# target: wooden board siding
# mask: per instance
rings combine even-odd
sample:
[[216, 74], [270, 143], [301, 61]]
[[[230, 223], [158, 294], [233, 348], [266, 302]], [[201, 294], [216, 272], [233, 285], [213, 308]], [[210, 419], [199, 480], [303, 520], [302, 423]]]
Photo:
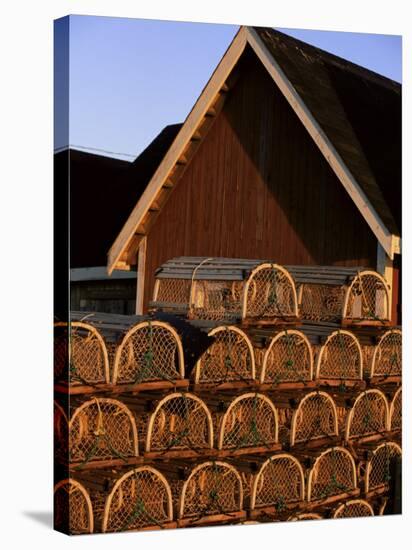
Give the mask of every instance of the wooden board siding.
[[186, 255], [226, 256], [249, 258], [271, 258], [283, 264], [316, 264], [376, 266], [376, 239], [303, 126], [267, 73], [249, 50], [241, 60], [241, 73], [223, 108], [150, 231], [147, 243], [145, 299], [146, 306], [152, 294], [155, 268], [173, 256]]

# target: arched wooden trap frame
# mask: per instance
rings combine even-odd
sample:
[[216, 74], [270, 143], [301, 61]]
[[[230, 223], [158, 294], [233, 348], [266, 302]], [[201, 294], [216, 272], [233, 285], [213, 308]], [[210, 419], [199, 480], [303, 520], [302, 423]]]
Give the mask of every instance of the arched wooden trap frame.
[[94, 527], [93, 509], [91, 500], [87, 491], [82, 484], [72, 478], [62, 480], [55, 485], [54, 492], [54, 525], [56, 530], [72, 535], [79, 534], [93, 533]]
[[300, 386], [307, 386], [313, 378], [313, 354], [311, 345], [307, 337], [301, 332], [297, 330], [291, 329], [280, 332], [273, 338], [264, 354], [260, 378], [260, 383], [275, 388], [296, 388]]
[[393, 442], [384, 442], [375, 449], [366, 464], [365, 481], [365, 495], [369, 498], [378, 494], [386, 493], [389, 490], [392, 477], [392, 463], [394, 459], [402, 456], [402, 451], [400, 446]]
[[389, 288], [385, 280], [379, 273], [370, 270], [358, 271], [358, 273], [351, 283], [346, 292], [343, 308], [342, 318], [345, 322], [350, 323], [379, 324], [390, 321], [390, 313], [389, 309], [390, 297], [390, 293]]
[[173, 259], [161, 266], [157, 271], [152, 306], [179, 314], [186, 313], [193, 319], [222, 320], [227, 322], [243, 320], [244, 323], [282, 323], [297, 320], [298, 313], [296, 289], [293, 279], [285, 268], [276, 264], [254, 260], [200, 257], [196, 258], [183, 257]]
[[336, 508], [333, 514], [333, 518], [353, 518], [374, 516], [374, 512], [372, 506], [366, 501], [362, 499], [353, 499], [343, 503]]
[[235, 398], [231, 403], [221, 419], [219, 428], [218, 439], [218, 448], [220, 456], [243, 454], [251, 452], [259, 452], [267, 450], [277, 450], [281, 448], [278, 442], [278, 428], [279, 424], [278, 419], [277, 409], [269, 398], [262, 394], [258, 393], [246, 393]]
[[75, 410], [69, 423], [69, 438], [71, 466], [75, 469], [110, 466], [134, 463], [138, 455], [138, 438], [135, 420], [129, 409], [122, 402], [108, 398], [95, 398], [84, 403]]
[[163, 398], [149, 418], [146, 439], [146, 456], [175, 456], [179, 457], [194, 456], [204, 453], [213, 448], [213, 423], [209, 409], [201, 399], [192, 393], [173, 393]]
[[362, 350], [359, 342], [355, 335], [348, 331], [344, 330], [337, 330], [330, 334], [321, 348], [318, 355], [316, 367], [316, 378], [320, 384], [332, 386], [361, 384], [363, 375]]
[[372, 359], [370, 376], [373, 382], [400, 382], [402, 374], [402, 332], [397, 329], [392, 329], [383, 334], [374, 350]]
[[109, 383], [110, 379], [109, 364], [108, 354], [105, 342], [97, 329], [93, 326], [87, 323], [78, 321], [71, 321], [70, 323], [58, 322], [54, 324], [54, 360], [55, 380], [76, 385], [92, 385]]
[[106, 500], [102, 525], [102, 532], [114, 532], [131, 530], [163, 528], [173, 520], [172, 494], [169, 484], [164, 476], [152, 466], [141, 466], [127, 472], [117, 480]]
[[195, 467], [183, 485], [178, 504], [178, 526], [195, 525], [210, 523], [226, 522], [236, 519], [246, 519], [246, 513], [243, 509], [243, 489], [240, 475], [232, 465], [219, 461], [208, 461]]
[[293, 456], [287, 453], [283, 453], [273, 456], [263, 463], [259, 471], [255, 477], [252, 489], [250, 503], [251, 517], [256, 517], [263, 512], [270, 515], [278, 515], [287, 510], [294, 508], [303, 502], [305, 497], [305, 482], [303, 469], [299, 461]]
[[389, 426], [389, 409], [387, 400], [385, 396], [380, 390], [374, 389], [363, 391], [356, 399], [352, 407], [347, 416], [345, 432], [345, 439], [348, 443], [350, 441], [364, 442], [378, 439], [384, 436], [388, 430]]
[[167, 323], [155, 320], [146, 320], [130, 328], [124, 336], [116, 351], [113, 372], [113, 384], [128, 384], [137, 385], [149, 382], [165, 382], [169, 385], [176, 385], [178, 381], [184, 379], [184, 355], [181, 340], [175, 329]]
[[287, 521], [293, 521], [314, 520], [318, 520], [322, 519], [322, 516], [318, 513], [308, 512], [306, 513], [302, 513], [292, 516], [289, 517]]
[[393, 432], [400, 432], [402, 429], [402, 387], [400, 387], [395, 393], [392, 399], [389, 410], [389, 430]]
[[356, 466], [353, 458], [349, 451], [342, 447], [333, 447], [324, 451], [318, 456], [309, 472], [307, 484], [307, 502], [315, 505], [331, 503], [346, 497], [354, 496], [358, 496], [360, 491], [357, 487], [357, 481]]
[[211, 330], [208, 335], [214, 338], [212, 345], [205, 351], [196, 364], [194, 375], [194, 383], [203, 387], [208, 386], [233, 387], [239, 385], [247, 386], [253, 382], [255, 378], [255, 364], [253, 348], [247, 335], [241, 330], [234, 326], [220, 326]]
[[321, 391], [315, 391], [308, 394], [302, 398], [292, 417], [290, 433], [290, 446], [300, 445], [313, 446], [334, 442], [339, 434], [337, 409], [334, 401], [332, 397], [326, 393]]

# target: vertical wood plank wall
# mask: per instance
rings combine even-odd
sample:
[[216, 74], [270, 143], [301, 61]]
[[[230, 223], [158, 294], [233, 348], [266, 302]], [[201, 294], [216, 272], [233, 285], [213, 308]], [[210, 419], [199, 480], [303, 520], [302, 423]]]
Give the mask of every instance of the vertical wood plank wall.
[[266, 71], [250, 53], [240, 61], [240, 77], [227, 99], [224, 107], [155, 222], [148, 235], [145, 280], [145, 308], [152, 295], [155, 269], [170, 257], [182, 255], [227, 256], [249, 258], [269, 258], [283, 264], [321, 264], [376, 267], [376, 240], [350, 198]]

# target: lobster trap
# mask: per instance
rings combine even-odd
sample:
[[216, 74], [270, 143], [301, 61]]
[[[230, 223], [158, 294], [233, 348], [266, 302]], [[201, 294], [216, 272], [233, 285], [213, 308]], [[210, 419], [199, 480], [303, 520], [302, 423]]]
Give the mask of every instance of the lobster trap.
[[356, 398], [352, 407], [347, 416], [345, 432], [345, 440], [348, 442], [355, 442], [359, 443], [379, 439], [386, 435], [389, 428], [389, 409], [387, 400], [384, 394], [380, 391], [376, 389], [371, 389], [363, 392]]
[[335, 266], [287, 266], [288, 270], [295, 280], [298, 291], [298, 298], [300, 314], [303, 320], [340, 322], [347, 324], [365, 324], [369, 325], [384, 324], [390, 322], [389, 298], [390, 294], [388, 286], [384, 278], [377, 272], [360, 268], [347, 268]]
[[138, 438], [135, 420], [129, 409], [122, 402], [109, 398], [95, 398], [84, 403], [75, 410], [69, 422], [69, 448], [70, 466], [76, 469], [121, 465], [135, 462], [138, 455]]
[[259, 471], [255, 477], [252, 489], [250, 503], [251, 517], [256, 517], [263, 511], [265, 514], [278, 515], [285, 511], [295, 507], [304, 502], [305, 494], [305, 482], [303, 469], [299, 461], [293, 455], [286, 453], [283, 453], [273, 456], [264, 462]]
[[402, 374], [402, 334], [400, 330], [396, 329], [392, 329], [387, 331], [383, 334], [374, 350], [372, 358], [370, 376], [373, 381], [390, 382], [400, 382]]
[[389, 430], [393, 432], [401, 432], [402, 428], [402, 387], [400, 387], [395, 393], [392, 399], [389, 410]]
[[401, 460], [402, 454], [401, 448], [397, 443], [391, 442], [384, 442], [379, 445], [372, 453], [366, 464], [364, 488], [367, 498], [380, 494], [387, 493], [390, 489], [394, 476], [394, 469], [396, 460]]
[[374, 516], [374, 512], [372, 507], [366, 500], [360, 499], [353, 499], [345, 502], [339, 505], [335, 510], [333, 514], [333, 518], [350, 518], [367, 517]]
[[362, 381], [363, 373], [363, 365], [362, 350], [359, 341], [353, 333], [345, 330], [338, 330], [331, 333], [321, 347], [318, 354], [316, 364], [316, 378], [320, 384], [334, 386], [345, 385], [353, 385]]
[[156, 272], [156, 280], [151, 307], [179, 314], [184, 314], [193, 319], [197, 319], [232, 322], [257, 323], [285, 323], [296, 320], [298, 316], [297, 297], [294, 281], [286, 269], [279, 265], [258, 260], [194, 257], [179, 257], [171, 260], [162, 265]]
[[88, 492], [82, 484], [72, 478], [59, 481], [55, 486], [54, 491], [54, 529], [70, 535], [93, 533], [94, 525], [93, 509], [91, 500]]
[[158, 403], [154, 411], [149, 417], [146, 438], [146, 456], [174, 456], [178, 457], [195, 456], [213, 448], [213, 424], [210, 412], [204, 401], [192, 393], [174, 393], [166, 396]]
[[104, 339], [96, 328], [89, 323], [78, 321], [71, 321], [70, 323], [58, 322], [54, 324], [54, 372], [55, 380], [74, 385], [91, 385], [109, 383], [110, 379], [108, 351]]
[[219, 461], [208, 461], [195, 467], [192, 471], [182, 487], [178, 504], [178, 525], [182, 526], [226, 522], [246, 518], [246, 513], [243, 509], [243, 490], [241, 478], [237, 470], [230, 464]]
[[324, 451], [318, 456], [309, 472], [307, 483], [307, 502], [317, 505], [330, 503], [351, 496], [358, 496], [360, 491], [357, 487], [357, 479], [356, 466], [353, 458], [349, 451], [342, 447], [333, 447]]
[[300, 386], [307, 386], [313, 377], [313, 356], [311, 344], [306, 336], [298, 330], [291, 329], [282, 331], [275, 335], [272, 339], [263, 356], [262, 365], [260, 375], [260, 382], [265, 388], [296, 388]]
[[301, 399], [293, 414], [290, 429], [290, 444], [293, 448], [294, 445], [313, 447], [328, 443], [336, 442], [339, 433], [337, 408], [332, 397], [326, 393], [321, 391], [315, 391], [308, 394]]
[[220, 456], [242, 454], [252, 452], [259, 452], [271, 450], [277, 450], [281, 447], [278, 441], [278, 418], [277, 409], [269, 398], [262, 394], [256, 393], [247, 393], [239, 396], [232, 401], [223, 416], [218, 419], [218, 451]]
[[162, 528], [173, 520], [173, 507], [171, 489], [166, 479], [161, 473], [151, 466], [141, 466], [127, 472], [117, 480], [107, 498], [105, 503], [102, 527], [102, 532], [114, 532], [132, 530]]
[[113, 375], [113, 384], [131, 384], [136, 385], [147, 382], [165, 381], [175, 385], [177, 380], [184, 379], [185, 372], [183, 348], [179, 335], [172, 326], [164, 322], [155, 320], [146, 320], [133, 326], [128, 330], [117, 348], [114, 360]]
[[213, 343], [203, 354], [197, 362], [194, 373], [194, 380], [195, 384], [203, 388], [208, 386], [231, 387], [241, 384], [246, 386], [254, 382], [255, 376], [255, 364], [253, 348], [247, 335], [241, 330], [234, 326], [220, 326], [209, 331], [208, 335], [214, 339]]

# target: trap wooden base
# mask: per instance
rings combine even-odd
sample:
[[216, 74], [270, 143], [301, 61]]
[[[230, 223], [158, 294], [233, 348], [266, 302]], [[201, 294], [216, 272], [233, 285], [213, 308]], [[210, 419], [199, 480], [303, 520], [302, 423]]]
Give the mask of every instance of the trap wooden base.
[[257, 389], [260, 391], [295, 390], [309, 389], [313, 389], [317, 387], [317, 382], [312, 380], [310, 381], [292, 382], [268, 383], [264, 383], [258, 384]]
[[344, 318], [341, 322], [342, 326], [347, 327], [352, 327], [353, 329], [357, 327], [385, 327], [390, 326], [391, 322], [389, 320], [371, 319], [352, 319]]
[[171, 449], [164, 451], [145, 451], [143, 456], [145, 460], [148, 459], [152, 460], [171, 459], [201, 458], [213, 458], [217, 456], [217, 449], [206, 448], [208, 449], [201, 449], [197, 450], [193, 449], [179, 449], [177, 450]]
[[355, 448], [361, 447], [368, 443], [380, 442], [384, 440], [388, 441], [392, 440], [391, 433], [389, 432], [378, 433], [370, 434], [356, 438], [351, 438], [349, 441], [350, 445]]
[[244, 447], [236, 449], [220, 449], [215, 451], [218, 458], [231, 457], [246, 455], [259, 455], [265, 453], [270, 453], [279, 451], [283, 448], [280, 442], [275, 444], [268, 445], [249, 447]]
[[333, 379], [317, 379], [316, 383], [318, 387], [327, 388], [346, 388], [360, 391], [365, 389], [367, 384], [365, 380]]
[[86, 464], [78, 463], [71, 463], [66, 467], [72, 472], [88, 470], [94, 469], [113, 468], [124, 466], [131, 466], [138, 465], [142, 464], [143, 460], [142, 455], [137, 457], [133, 457], [122, 459], [92, 460], [88, 461]]
[[[155, 524], [154, 525], [150, 525], [135, 529], [127, 529], [124, 531], [115, 531], [116, 533], [120, 533], [148, 531], [156, 531], [166, 529], [174, 529], [178, 527], [177, 522], [175, 521], [170, 521], [168, 522], [160, 523], [159, 525]], [[107, 531], [107, 533], [113, 533], [113, 531]]]
[[292, 326], [295, 327], [301, 324], [301, 321], [299, 317], [291, 316], [289, 317], [276, 317], [254, 318], [246, 318], [242, 319], [241, 323], [241, 327], [245, 328], [260, 327], [275, 327], [278, 329], [284, 327], [282, 326], [288, 327]]
[[300, 501], [295, 503], [287, 504], [279, 511], [279, 507], [274, 505], [256, 508], [248, 512], [248, 518], [254, 520], [258, 520], [264, 517], [269, 517], [274, 519], [278, 519], [280, 515], [284, 515], [286, 511], [289, 513], [292, 511], [298, 511], [302, 509], [305, 504], [303, 501]]
[[367, 492], [363, 491], [363, 496], [366, 500], [370, 500], [380, 496], [386, 496], [389, 492], [389, 488], [385, 485], [384, 485], [368, 491]]
[[394, 376], [375, 376], [369, 379], [369, 384], [372, 386], [376, 386], [390, 384], [401, 385], [402, 381], [402, 377], [398, 375]]
[[348, 499], [348, 498], [357, 497], [359, 496], [361, 492], [359, 488], [357, 488], [351, 491], [330, 496], [325, 498], [307, 502], [305, 504], [305, 510], [311, 510], [334, 503]]
[[194, 393], [208, 391], [232, 390], [233, 389], [258, 390], [259, 384], [256, 380], [252, 380], [248, 381], [238, 380], [240, 381], [223, 382], [209, 383], [200, 383], [194, 384], [190, 387]]
[[181, 380], [165, 381], [158, 381], [144, 382], [137, 384], [109, 384], [87, 385], [72, 385], [64, 383], [59, 383], [54, 386], [56, 392], [68, 395], [78, 395], [102, 393], [106, 393], [112, 395], [116, 395], [124, 393], [137, 393], [145, 391], [168, 390], [173, 390], [177, 388], [183, 388], [187, 389], [189, 386], [189, 379], [179, 379]]
[[177, 522], [178, 527], [190, 527], [210, 525], [215, 525], [228, 523], [232, 522], [236, 522], [247, 519], [247, 512], [242, 510], [243, 511], [238, 511], [219, 514], [206, 515], [201, 517], [185, 518], [178, 519]]
[[342, 436], [325, 436], [303, 442], [298, 443], [292, 446], [285, 443], [283, 447], [293, 454], [298, 454], [296, 455], [304, 454], [307, 450], [311, 449], [312, 450], [337, 446], [340, 446], [342, 443]]

